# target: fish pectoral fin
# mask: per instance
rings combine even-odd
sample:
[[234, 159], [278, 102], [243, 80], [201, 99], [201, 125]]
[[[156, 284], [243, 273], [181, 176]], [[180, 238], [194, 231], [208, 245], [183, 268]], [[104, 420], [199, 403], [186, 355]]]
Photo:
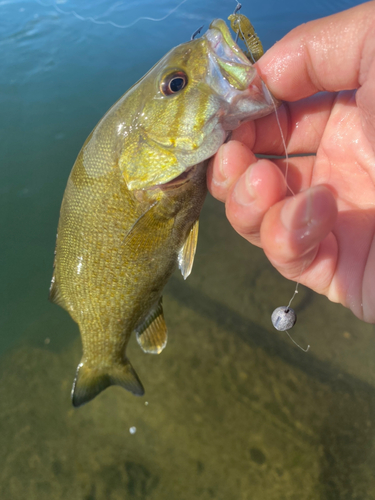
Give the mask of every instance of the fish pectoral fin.
[[137, 219], [133, 224], [125, 236], [123, 242], [124, 247], [126, 246], [130, 255], [133, 251], [136, 259], [139, 259], [140, 250], [149, 248], [152, 241], [153, 246], [157, 247], [165, 243], [173, 228], [174, 223], [174, 219], [170, 218], [169, 220], [158, 217], [157, 213], [159, 206], [159, 202], [157, 201], [150, 204], [147, 208]]
[[199, 220], [197, 220], [191, 228], [187, 238], [183, 246], [180, 250], [178, 256], [178, 264], [181, 271], [182, 275], [185, 279], [190, 275], [193, 265], [197, 244], [199, 228]]
[[155, 308], [151, 310], [146, 319], [136, 330], [136, 336], [138, 343], [144, 352], [154, 354], [159, 354], [165, 347], [167, 343], [167, 327], [163, 316], [162, 299], [161, 297]]
[[109, 386], [114, 385], [119, 385], [136, 395], [141, 396], [144, 394], [144, 389], [138, 377], [129, 360], [125, 358], [122, 364], [118, 364], [106, 367], [89, 367], [82, 361], [78, 366], [75, 379], [73, 385], [71, 394], [73, 406], [78, 407], [88, 402]]

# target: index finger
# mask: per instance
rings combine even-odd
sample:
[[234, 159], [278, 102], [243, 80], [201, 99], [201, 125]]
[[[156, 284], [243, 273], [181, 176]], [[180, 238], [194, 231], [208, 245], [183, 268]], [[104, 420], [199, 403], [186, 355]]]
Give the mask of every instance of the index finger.
[[375, 13], [375, 2], [371, 1], [343, 12], [304, 24], [294, 29], [267, 51], [257, 64], [257, 70], [269, 88], [271, 92], [276, 98], [289, 101], [296, 101], [320, 91], [326, 90], [332, 92], [356, 89], [362, 84], [366, 74], [366, 66], [373, 55], [373, 41], [375, 37], [374, 23]]

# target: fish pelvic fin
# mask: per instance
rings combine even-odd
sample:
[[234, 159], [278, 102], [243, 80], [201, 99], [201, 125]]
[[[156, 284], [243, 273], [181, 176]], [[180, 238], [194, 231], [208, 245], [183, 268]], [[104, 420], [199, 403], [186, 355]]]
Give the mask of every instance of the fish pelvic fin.
[[116, 385], [121, 386], [135, 395], [142, 396], [144, 393], [144, 388], [129, 360], [125, 358], [122, 364], [117, 364], [112, 366], [102, 367], [93, 367], [89, 366], [83, 361], [78, 366], [71, 393], [72, 403], [74, 407], [78, 407], [90, 401], [101, 392], [108, 387], [112, 385]]
[[192, 270], [197, 244], [199, 228], [199, 220], [196, 220], [190, 231], [184, 244], [180, 250], [178, 256], [178, 265], [182, 275], [185, 280], [190, 274]]
[[49, 300], [54, 303], [66, 310], [68, 310], [64, 299], [60, 291], [58, 284], [56, 280], [55, 273], [52, 278], [52, 279], [49, 291]]
[[151, 310], [145, 320], [136, 330], [136, 337], [138, 343], [144, 352], [154, 354], [159, 354], [165, 347], [167, 343], [167, 327], [163, 316], [162, 299], [161, 297], [156, 307]]

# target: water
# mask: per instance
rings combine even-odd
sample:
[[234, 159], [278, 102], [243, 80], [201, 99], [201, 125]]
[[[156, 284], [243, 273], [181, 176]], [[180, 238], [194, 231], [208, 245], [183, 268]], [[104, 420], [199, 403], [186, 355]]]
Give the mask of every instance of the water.
[[[97, 500], [138, 499], [365, 500], [375, 498], [374, 463], [375, 356], [374, 327], [356, 320], [351, 313], [302, 287], [293, 304], [300, 317], [292, 335], [302, 345], [312, 344], [308, 355], [296, 348], [285, 335], [273, 330], [269, 317], [274, 308], [289, 301], [294, 285], [279, 276], [260, 251], [243, 241], [227, 224], [222, 205], [209, 197], [202, 214], [200, 239], [193, 274], [185, 283], [176, 273], [166, 289], [164, 309], [170, 333], [168, 348], [159, 356], [145, 356], [132, 339], [128, 353], [147, 390], [145, 398], [136, 398], [119, 388], [110, 388], [83, 409], [73, 410], [68, 396], [81, 349], [77, 327], [63, 310], [47, 302], [59, 208], [69, 171], [84, 140], [107, 108], [173, 46], [189, 39], [192, 32], [215, 17], [226, 18], [235, 6], [235, 2], [188, 0], [162, 22], [142, 21], [127, 29], [81, 20], [57, 10], [122, 25], [132, 24], [141, 14], [161, 19], [179, 2], [115, 2], [25, 1], [0, 1], [0, 100], [1, 156], [0, 187], [1, 219], [0, 456], [0, 499]], [[266, 0], [257, 6], [243, 1], [243, 12], [250, 16], [266, 49], [297, 24], [345, 9], [359, 1], [311, 2]]]

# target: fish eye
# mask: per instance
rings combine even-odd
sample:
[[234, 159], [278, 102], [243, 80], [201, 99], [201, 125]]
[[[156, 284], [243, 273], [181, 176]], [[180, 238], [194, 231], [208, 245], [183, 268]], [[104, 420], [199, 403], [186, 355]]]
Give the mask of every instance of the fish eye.
[[187, 76], [184, 72], [180, 71], [176, 71], [166, 76], [162, 81], [160, 85], [160, 89], [163, 94], [168, 96], [179, 92], [186, 86], [187, 82]]

